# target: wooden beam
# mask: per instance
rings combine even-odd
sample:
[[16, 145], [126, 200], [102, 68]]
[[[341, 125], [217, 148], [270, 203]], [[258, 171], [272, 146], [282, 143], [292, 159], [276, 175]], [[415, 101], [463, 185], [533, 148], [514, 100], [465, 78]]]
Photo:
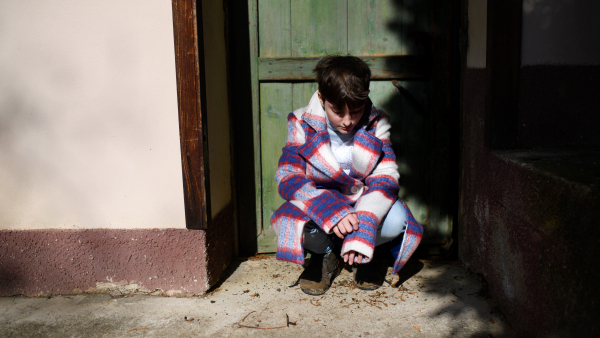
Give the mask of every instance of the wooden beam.
[[202, 37], [202, 17], [201, 6], [197, 6], [196, 0], [172, 0], [177, 88], [181, 153], [186, 223], [187, 229], [208, 229], [210, 206], [207, 202], [207, 196], [209, 196], [209, 181], [206, 176], [208, 172], [207, 147], [206, 135], [203, 128], [206, 124], [205, 103], [204, 59], [203, 40], [197, 37]]
[[258, 58], [259, 52], [258, 29], [258, 0], [248, 0], [248, 19], [250, 38], [250, 64], [251, 78], [252, 100], [252, 120], [253, 136], [254, 152], [255, 194], [255, 199], [256, 225], [262, 230], [262, 170], [260, 158], [261, 151], [260, 128], [260, 121], [259, 94], [260, 90], [258, 74]]
[[[430, 77], [430, 66], [425, 57], [413, 56], [378, 56], [374, 57], [360, 57], [370, 66], [372, 74], [371, 79], [426, 79]], [[313, 70], [321, 57], [285, 58], [261, 58], [258, 58], [258, 77], [260, 81], [274, 81], [315, 80]]]

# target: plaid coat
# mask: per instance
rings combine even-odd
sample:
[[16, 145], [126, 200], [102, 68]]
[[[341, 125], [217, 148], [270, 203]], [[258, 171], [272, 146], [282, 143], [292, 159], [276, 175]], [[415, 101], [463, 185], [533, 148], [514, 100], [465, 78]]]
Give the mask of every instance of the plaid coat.
[[[275, 212], [271, 219], [271, 225], [278, 237], [277, 259], [304, 264], [304, 254], [302, 245], [304, 224], [311, 219], [327, 233], [332, 233], [332, 227], [348, 214], [356, 213], [359, 223], [359, 230], [347, 235], [343, 240], [342, 254], [351, 251], [355, 251], [364, 255], [368, 262], [373, 256], [376, 232], [380, 223], [398, 197], [398, 183], [399, 175], [395, 155], [391, 147], [389, 117], [382, 111], [376, 108], [369, 102], [370, 111], [361, 118], [354, 139], [352, 169], [348, 175], [344, 172], [335, 158], [330, 146], [330, 139], [327, 129], [326, 114], [315, 91], [308, 105], [289, 114], [287, 128], [287, 140], [280, 159], [278, 169], [275, 177], [281, 197], [287, 201]], [[394, 274], [401, 269], [415, 250], [422, 238], [423, 230], [422, 226], [416, 222], [406, 204], [400, 201], [408, 215], [408, 224], [404, 235], [391, 242], [392, 252], [396, 258], [394, 266]]]

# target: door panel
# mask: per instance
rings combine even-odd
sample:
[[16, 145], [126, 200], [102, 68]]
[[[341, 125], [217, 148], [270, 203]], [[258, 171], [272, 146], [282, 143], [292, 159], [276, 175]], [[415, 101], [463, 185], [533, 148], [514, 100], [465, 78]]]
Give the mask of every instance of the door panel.
[[290, 19], [290, 0], [262, 0], [258, 2], [258, 13], [259, 57], [291, 57]]
[[348, 0], [348, 54], [358, 56], [383, 55], [401, 55], [403, 51], [403, 42], [401, 37], [400, 24], [394, 32], [386, 26], [396, 18], [398, 8], [392, 1], [386, 0], [373, 0], [369, 1], [359, 0]]
[[[335, 54], [364, 56], [374, 72], [370, 97], [376, 106], [387, 112], [392, 124], [392, 141], [401, 174], [399, 195], [408, 205], [418, 221], [425, 226], [425, 242], [444, 244], [449, 240], [453, 225], [448, 214], [448, 169], [447, 146], [443, 131], [446, 111], [431, 111], [431, 101], [445, 99], [431, 97], [430, 66], [425, 56], [419, 56], [429, 51], [430, 21], [430, 1], [366, 0], [258, 0], [257, 5], [248, 7], [257, 9], [258, 37], [254, 42], [258, 48], [256, 59], [259, 96], [260, 146], [256, 151], [260, 155], [261, 177], [261, 196], [257, 229], [259, 234], [259, 252], [271, 252], [276, 250], [276, 238], [270, 227], [270, 217], [283, 201], [279, 196], [274, 178], [282, 148], [285, 144], [287, 115], [294, 110], [307, 105], [311, 96], [317, 89], [317, 83], [310, 82], [312, 69], [318, 56]], [[399, 83], [405, 90], [400, 92], [392, 83], [391, 79], [403, 79]]]
[[292, 57], [301, 57], [318, 56], [338, 54], [346, 54], [347, 50], [347, 0], [293, 0], [291, 7], [291, 26], [292, 48]]
[[263, 218], [262, 220], [263, 226], [259, 234], [258, 244], [261, 251], [268, 252], [276, 250], [275, 235], [270, 226], [270, 218], [279, 205], [284, 202], [279, 195], [277, 191], [277, 187], [274, 177], [278, 166], [278, 162], [281, 152], [281, 148], [285, 145], [287, 133], [287, 116], [292, 110], [292, 84], [287, 83], [283, 84], [275, 83], [261, 83], [260, 88], [261, 106], [260, 104], [261, 142], [262, 182], [262, 197], [263, 201], [262, 212]]

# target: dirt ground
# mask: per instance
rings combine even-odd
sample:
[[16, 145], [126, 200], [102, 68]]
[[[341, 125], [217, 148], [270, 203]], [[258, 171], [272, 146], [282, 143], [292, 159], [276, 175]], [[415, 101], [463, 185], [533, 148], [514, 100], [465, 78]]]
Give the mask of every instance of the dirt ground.
[[411, 260], [399, 275], [392, 275], [389, 267], [384, 285], [377, 291], [362, 291], [352, 285], [352, 272], [348, 269], [342, 271], [326, 294], [314, 297], [305, 294], [297, 287], [292, 287], [302, 270], [302, 266], [279, 261], [265, 256], [257, 256], [247, 260], [237, 261], [230, 266], [221, 282], [205, 295], [184, 298], [156, 296], [131, 292], [53, 296], [49, 298], [7, 297], [0, 298], [0, 336], [5, 337], [164, 337], [168, 336], [235, 337], [255, 336], [278, 337], [451, 337], [509, 337], [518, 336], [506, 321], [486, 292], [485, 284], [476, 276], [468, 272], [460, 263], [438, 260]]

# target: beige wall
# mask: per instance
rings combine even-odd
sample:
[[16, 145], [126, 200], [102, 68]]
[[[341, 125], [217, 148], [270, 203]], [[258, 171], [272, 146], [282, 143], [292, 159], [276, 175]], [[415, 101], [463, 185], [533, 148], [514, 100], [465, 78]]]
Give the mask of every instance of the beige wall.
[[59, 1], [3, 0], [0, 4], [0, 229], [59, 228], [185, 228], [179, 142], [171, 4], [169, 0], [89, 1], [63, 0]]

